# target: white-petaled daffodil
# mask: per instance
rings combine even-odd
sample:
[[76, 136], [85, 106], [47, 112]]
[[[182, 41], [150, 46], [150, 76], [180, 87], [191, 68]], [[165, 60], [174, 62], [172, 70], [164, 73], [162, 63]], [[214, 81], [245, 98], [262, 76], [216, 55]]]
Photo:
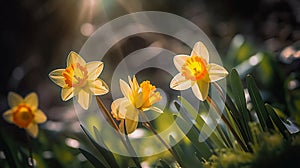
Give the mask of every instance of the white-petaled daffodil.
[[185, 90], [191, 87], [194, 94], [199, 100], [203, 101], [207, 98], [209, 90], [209, 83], [217, 81], [227, 76], [228, 74], [227, 70], [221, 66], [214, 63], [209, 63], [209, 53], [205, 45], [201, 42], [197, 42], [194, 46], [190, 56], [188, 55], [176, 55], [173, 60], [176, 68], [180, 72], [174, 76], [170, 83], [170, 87], [175, 90]]

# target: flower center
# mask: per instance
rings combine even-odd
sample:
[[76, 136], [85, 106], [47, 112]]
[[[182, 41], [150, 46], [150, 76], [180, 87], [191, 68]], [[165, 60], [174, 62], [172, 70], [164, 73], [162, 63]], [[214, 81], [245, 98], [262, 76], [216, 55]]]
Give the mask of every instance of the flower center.
[[87, 75], [88, 73], [86, 67], [82, 66], [78, 63], [74, 64], [76, 63], [72, 64], [68, 67], [65, 70], [62, 74], [62, 75], [65, 79], [65, 83], [70, 87], [77, 87], [84, 86], [86, 83], [88, 77]]
[[148, 108], [152, 106], [152, 104], [153, 104], [161, 100], [162, 97], [161, 96], [159, 92], [155, 92], [156, 88], [155, 86], [150, 83], [150, 81], [145, 81], [140, 84], [141, 90], [142, 90], [143, 100], [142, 99], [143, 105], [142, 104], [141, 108]]
[[34, 113], [33, 115], [32, 109], [25, 104], [19, 104], [21, 105], [17, 106], [13, 113], [13, 120], [15, 124], [21, 128], [27, 128], [30, 123], [31, 123], [34, 118]]
[[191, 80], [195, 81], [204, 79], [204, 78], [208, 77], [208, 72], [206, 66], [207, 66], [207, 62], [203, 59], [201, 57], [195, 56], [191, 56], [193, 57], [188, 58], [185, 62], [182, 67], [182, 74], [187, 80]]

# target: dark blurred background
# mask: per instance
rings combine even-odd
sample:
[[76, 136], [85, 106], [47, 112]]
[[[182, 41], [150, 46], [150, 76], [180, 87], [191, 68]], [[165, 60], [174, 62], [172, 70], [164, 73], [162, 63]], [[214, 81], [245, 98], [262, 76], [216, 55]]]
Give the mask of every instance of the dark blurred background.
[[[245, 48], [246, 58], [260, 50], [273, 54], [274, 59], [282, 69], [283, 75], [288, 75], [290, 71], [299, 69], [299, 59], [288, 63], [278, 59], [283, 49], [289, 46], [299, 46], [300, 34], [300, 0], [225, 0], [221, 1], [213, 0], [208, 1], [200, 0], [178, 0], [174, 1], [170, 0], [58, 0], [10, 0], [0, 2], [0, 38], [1, 54], [0, 103], [0, 109], [1, 113], [8, 109], [7, 100], [8, 91], [14, 91], [24, 96], [30, 92], [35, 91], [39, 96], [39, 106], [47, 115], [50, 121], [58, 121], [66, 117], [75, 116], [74, 111], [66, 108], [66, 102], [62, 102], [60, 98], [60, 88], [50, 81], [48, 77], [49, 72], [58, 68], [65, 68], [66, 57], [71, 50], [78, 52], [84, 43], [97, 28], [109, 21], [120, 16], [133, 12], [151, 10], [169, 12], [184, 17], [199, 26], [209, 37], [214, 44], [220, 55], [225, 61], [227, 68], [233, 68], [244, 60], [231, 60], [229, 50], [234, 38], [239, 35], [249, 44], [250, 48]], [[109, 52], [124, 56], [137, 49], [146, 47], [153, 42], [141, 38], [129, 38], [127, 46], [117, 45]], [[1, 117], [1, 125], [6, 125]], [[286, 101], [279, 98], [275, 101]], [[272, 85], [275, 81], [268, 82]]]

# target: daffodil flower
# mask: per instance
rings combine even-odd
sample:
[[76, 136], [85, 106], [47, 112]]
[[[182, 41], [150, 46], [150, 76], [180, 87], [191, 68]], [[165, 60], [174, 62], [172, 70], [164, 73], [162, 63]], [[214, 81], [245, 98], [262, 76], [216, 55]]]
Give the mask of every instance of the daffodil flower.
[[125, 97], [114, 100], [111, 106], [112, 114], [114, 118], [121, 121], [119, 126], [120, 130], [124, 133], [124, 121], [125, 123], [126, 130], [128, 134], [132, 133], [137, 127], [138, 123], [138, 119], [139, 113], [144, 112], [150, 110], [157, 112], [162, 113], [162, 110], [152, 105], [161, 100], [161, 96], [159, 92], [156, 91], [156, 87], [151, 84], [150, 81], [144, 81], [139, 85], [134, 75], [132, 80], [128, 76], [129, 85], [124, 81], [120, 78], [120, 85], [121, 91]]
[[38, 101], [37, 94], [35, 93], [31, 93], [24, 98], [24, 99], [19, 95], [17, 93], [11, 92], [8, 95], [8, 103], [11, 109], [10, 109], [3, 113], [3, 117], [7, 122], [12, 123], [16, 125], [21, 128], [24, 128], [27, 132], [30, 135], [35, 138], [38, 134], [38, 124], [45, 122], [47, 118], [43, 112], [39, 109], [38, 108]]
[[173, 60], [176, 68], [180, 73], [174, 76], [174, 77], [170, 83], [170, 87], [175, 90], [185, 90], [191, 87], [194, 94], [199, 100], [203, 101], [207, 99], [209, 88], [209, 83], [217, 81], [227, 76], [228, 72], [221, 66], [214, 63], [209, 63], [209, 53], [205, 45], [201, 42], [197, 42], [194, 46], [190, 56], [186, 55], [176, 55]]
[[63, 101], [67, 101], [73, 97], [77, 97], [77, 100], [81, 107], [87, 110], [91, 102], [91, 95], [102, 95], [108, 93], [109, 90], [107, 84], [102, 80], [98, 78], [102, 71], [104, 66], [103, 62], [99, 61], [95, 61], [87, 63], [85, 61], [82, 57], [75, 52], [71, 51], [68, 56], [67, 61], [67, 65], [66, 69], [57, 69], [51, 72], [50, 72], [49, 76], [52, 81], [62, 88], [61, 93], [61, 97]]

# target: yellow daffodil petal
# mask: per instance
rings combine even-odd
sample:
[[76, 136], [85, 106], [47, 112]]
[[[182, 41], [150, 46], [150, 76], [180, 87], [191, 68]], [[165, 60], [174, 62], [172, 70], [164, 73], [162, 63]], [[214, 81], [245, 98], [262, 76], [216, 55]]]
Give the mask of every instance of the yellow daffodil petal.
[[84, 90], [80, 90], [78, 94], [78, 100], [77, 100], [79, 104], [80, 104], [83, 109], [87, 110], [91, 102], [91, 95], [87, 92]]
[[139, 86], [139, 85], [135, 76], [134, 75], [131, 83], [131, 81], [129, 75], [128, 77], [130, 84], [131, 89], [132, 87], [133, 92], [138, 92]]
[[128, 119], [138, 121], [138, 117], [140, 110], [138, 109], [128, 101], [123, 101], [125, 102], [122, 102], [120, 109], [120, 111], [125, 111], [125, 119]]
[[61, 87], [65, 87], [66, 83], [65, 84], [65, 79], [62, 75], [62, 73], [66, 70], [64, 69], [56, 69], [58, 70], [53, 70], [53, 71], [49, 73], [49, 78], [56, 84]]
[[159, 113], [163, 113], [163, 112], [160, 108], [153, 106], [152, 106], [148, 109], [151, 110], [152, 110]]
[[137, 98], [135, 100], [135, 104], [136, 108], [140, 108], [143, 104], [144, 103], [143, 98], [143, 93], [141, 92], [136, 94], [138, 95], [134, 97]]
[[206, 100], [206, 99], [208, 95], [209, 87], [209, 83], [204, 81], [198, 81], [196, 85], [195, 83], [192, 87], [192, 90], [194, 94], [198, 99], [202, 101]]
[[131, 98], [130, 97], [131, 93], [132, 93], [130, 88], [128, 84], [124, 81], [121, 79], [120, 80], [120, 85], [121, 91], [124, 96], [130, 100]]
[[61, 93], [61, 97], [63, 101], [67, 101], [68, 100], [74, 96], [74, 88], [62, 88]]
[[[138, 112], [140, 112], [136, 109], [132, 111], [131, 111], [126, 114], [125, 123], [127, 134], [129, 134], [133, 132], [137, 127], [138, 123]], [[121, 121], [120, 126], [120, 128], [121, 132], [125, 132], [124, 126], [124, 122], [122, 123]]]
[[32, 123], [26, 128], [25, 129], [29, 135], [35, 138], [37, 137], [38, 133], [38, 128], [37, 124], [33, 123]]
[[227, 76], [228, 74], [227, 70], [223, 67], [219, 65], [212, 63], [208, 65], [208, 70], [210, 81], [213, 82], [217, 81]]
[[29, 94], [25, 97], [24, 102], [25, 103], [30, 106], [33, 111], [35, 111], [37, 109], [38, 105], [38, 98], [36, 93], [31, 93]]
[[114, 118], [118, 119], [116, 120], [125, 119], [125, 114], [127, 114], [123, 111], [120, 111], [120, 107], [123, 101], [127, 101], [127, 99], [125, 98], [120, 98], [115, 100], [114, 100], [112, 104], [111, 105], [111, 110], [112, 110], [111, 112]]
[[178, 74], [172, 79], [170, 83], [170, 87], [175, 90], [185, 90], [191, 87], [193, 83], [191, 80], [186, 80], [184, 76], [180, 73]]
[[35, 123], [42, 123], [46, 121], [47, 119], [46, 115], [42, 112], [44, 111], [38, 110], [34, 113], [34, 119]]
[[197, 42], [194, 46], [194, 47], [191, 53], [191, 56], [199, 56], [205, 59], [208, 64], [209, 60], [209, 53], [205, 45], [201, 42]]
[[81, 65], [85, 65], [86, 63], [85, 61], [80, 55], [73, 51], [71, 51], [68, 56], [67, 61], [67, 67], [68, 67], [72, 64], [79, 63]]
[[108, 93], [109, 90], [107, 85], [104, 81], [100, 79], [96, 79], [95, 81], [91, 82], [90, 86], [89, 88], [91, 92], [95, 95], [102, 95]]
[[125, 123], [127, 134], [129, 134], [135, 131], [137, 127], [138, 123], [139, 122], [135, 120], [125, 119]]
[[176, 55], [175, 57], [174, 55], [173, 61], [175, 66], [178, 71], [181, 71], [182, 69], [182, 67], [185, 63], [188, 58], [190, 58], [190, 56], [186, 55]]
[[3, 117], [7, 122], [12, 123], [13, 123], [13, 111], [11, 110], [7, 110], [7, 111], [3, 113]]
[[17, 106], [24, 101], [22, 97], [18, 94], [14, 92], [9, 92], [8, 97], [8, 103], [11, 108], [15, 107], [16, 106]]
[[92, 61], [94, 62], [90, 62], [86, 64], [86, 67], [88, 72], [88, 76], [89, 80], [94, 80], [100, 75], [102, 71], [104, 66], [103, 62], [99, 61]]

